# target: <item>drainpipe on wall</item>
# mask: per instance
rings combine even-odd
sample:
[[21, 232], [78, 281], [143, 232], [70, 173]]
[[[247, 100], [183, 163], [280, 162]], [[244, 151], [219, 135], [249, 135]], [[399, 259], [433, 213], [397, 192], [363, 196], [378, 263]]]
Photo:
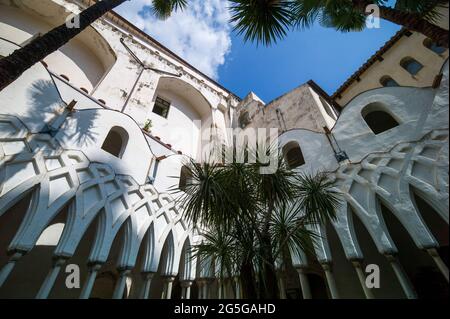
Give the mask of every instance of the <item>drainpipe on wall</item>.
[[345, 151], [342, 150], [339, 145], [333, 134], [327, 126], [323, 127], [325, 134], [332, 148], [335, 155], [336, 159], [339, 163], [349, 160], [348, 156]]

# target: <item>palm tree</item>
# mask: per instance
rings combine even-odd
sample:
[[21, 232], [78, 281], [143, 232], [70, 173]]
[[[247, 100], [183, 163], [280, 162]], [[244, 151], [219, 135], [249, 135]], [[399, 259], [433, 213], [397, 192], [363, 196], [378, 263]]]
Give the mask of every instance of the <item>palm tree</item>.
[[222, 281], [219, 287], [222, 296], [224, 296], [224, 287], [223, 283], [226, 279], [235, 277], [239, 270], [237, 266], [241, 264], [241, 259], [244, 252], [235, 234], [228, 232], [221, 228], [214, 228], [202, 233], [203, 239], [202, 243], [194, 247], [192, 257], [198, 260], [212, 260], [216, 267], [215, 266], [216, 277]]
[[235, 24], [235, 29], [239, 33], [244, 35], [244, 39], [258, 42], [267, 45], [275, 42], [286, 35], [288, 30], [292, 27], [308, 27], [318, 20], [322, 25], [346, 32], [351, 31], [360, 31], [366, 27], [366, 19], [369, 14], [366, 10], [369, 5], [374, 4], [379, 7], [380, 18], [402, 26], [410, 30], [419, 32], [425, 35], [441, 46], [448, 47], [448, 31], [434, 24], [441, 16], [438, 12], [439, 8], [448, 6], [448, 0], [397, 0], [394, 8], [386, 5], [388, 1], [383, 0], [259, 0], [230, 0], [231, 4], [232, 20]]
[[[227, 238], [233, 238], [236, 245], [229, 245], [241, 250], [238, 261], [245, 297], [256, 298], [256, 288], [255, 277], [259, 277], [258, 293], [261, 298], [274, 299], [279, 298], [279, 292], [275, 262], [290, 243], [295, 242], [298, 247], [305, 248], [305, 236], [310, 234], [305, 227], [311, 223], [322, 223], [335, 217], [335, 209], [338, 204], [338, 195], [332, 191], [332, 185], [323, 173], [314, 176], [304, 175], [299, 176], [293, 171], [289, 170], [280, 155], [278, 170], [271, 174], [261, 174], [260, 169], [263, 164], [259, 162], [247, 164], [236, 163], [224, 164], [197, 163], [192, 160], [186, 166], [191, 178], [178, 199], [184, 210], [184, 217], [193, 224], [201, 224], [215, 234], [226, 234]], [[279, 242], [274, 243], [274, 234], [280, 234], [274, 226], [274, 216], [278, 216], [291, 202], [297, 202], [295, 213], [299, 218], [290, 215], [289, 221], [296, 224], [285, 235], [276, 237]], [[223, 247], [216, 243], [224, 243], [225, 239], [218, 240], [211, 236], [206, 251], [224, 252]], [[212, 255], [220, 260], [222, 255]]]
[[[80, 22], [79, 27], [70, 27], [65, 23], [53, 29], [42, 36], [38, 37], [22, 48], [18, 49], [10, 55], [0, 60], [0, 91], [17, 79], [28, 69], [43, 59], [50, 54], [56, 51], [80, 33], [107, 12], [114, 9], [128, 0], [105, 0], [98, 1], [94, 4], [80, 13], [75, 19]], [[153, 0], [153, 11], [155, 15], [161, 18], [166, 18], [170, 15], [172, 11], [184, 8], [187, 4], [187, 0]]]

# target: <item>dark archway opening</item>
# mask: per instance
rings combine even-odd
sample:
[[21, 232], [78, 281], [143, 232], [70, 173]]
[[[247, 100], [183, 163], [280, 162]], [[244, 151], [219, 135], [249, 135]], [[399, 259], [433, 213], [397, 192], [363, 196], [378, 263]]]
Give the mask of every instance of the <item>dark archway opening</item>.
[[119, 127], [113, 127], [108, 134], [102, 146], [103, 150], [118, 158], [122, 158], [123, 155], [128, 142], [128, 134], [123, 128]]
[[405, 298], [405, 295], [399, 282], [395, 274], [385, 256], [380, 253], [372, 237], [363, 223], [350, 206], [349, 207], [349, 218], [353, 224], [356, 236], [361, 250], [364, 257], [364, 262], [365, 266], [370, 265], [378, 265], [381, 273], [380, 282], [380, 289], [372, 289], [372, 292], [377, 299], [396, 299]]
[[382, 111], [376, 110], [365, 114], [364, 119], [373, 132], [373, 133], [377, 135], [387, 131], [398, 126], [399, 124], [389, 113]]
[[407, 231], [397, 218], [383, 202], [379, 200], [381, 211], [392, 238], [396, 245], [399, 251], [398, 255], [400, 262], [411, 281], [418, 295], [419, 299], [448, 299], [448, 285], [444, 277], [436, 267], [433, 260], [426, 252], [419, 249], [418, 248]]
[[334, 228], [330, 223], [327, 223], [326, 228], [328, 243], [330, 247], [333, 265], [333, 271], [338, 289], [341, 298], [346, 299], [365, 299], [365, 295], [353, 266], [346, 256], [339, 237]]
[[438, 250], [440, 256], [446, 265], [449, 266], [449, 228], [446, 222], [431, 205], [429, 205], [427, 201], [425, 201], [418, 191], [411, 187], [410, 192], [412, 194], [413, 202], [421, 215], [425, 223], [429, 228], [432, 233], [438, 242], [440, 246]]

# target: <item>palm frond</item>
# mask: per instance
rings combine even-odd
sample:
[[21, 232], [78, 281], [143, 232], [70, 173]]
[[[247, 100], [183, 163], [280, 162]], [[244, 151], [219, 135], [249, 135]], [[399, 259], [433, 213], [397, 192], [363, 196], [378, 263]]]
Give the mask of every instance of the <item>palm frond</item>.
[[334, 183], [330, 180], [328, 175], [324, 173], [320, 173], [315, 175], [304, 174], [297, 176], [298, 186], [297, 201], [305, 215], [305, 218], [312, 223], [322, 224], [330, 220], [336, 220], [336, 210], [340, 203], [340, 194], [334, 190]]
[[204, 233], [203, 236], [204, 240], [198, 245], [193, 248], [193, 255], [199, 260], [204, 260], [208, 259], [213, 260], [217, 267], [215, 268], [216, 274], [219, 278], [231, 277], [238, 273], [238, 268], [240, 264], [242, 251], [237, 242], [235, 237], [233, 237], [231, 233], [220, 228], [215, 228]]
[[245, 41], [253, 41], [259, 44], [268, 45], [272, 44], [285, 37], [290, 26], [290, 21], [292, 20], [290, 8], [290, 1], [280, 0], [231, 0], [230, 10], [232, 14], [231, 23], [235, 25], [234, 29], [238, 34], [243, 35]]
[[365, 26], [366, 18], [365, 14], [356, 8], [351, 1], [323, 0], [293, 0], [291, 4], [292, 12], [292, 23], [295, 27], [302, 28], [310, 28], [315, 22], [319, 22], [322, 26], [336, 29], [343, 32], [354, 31], [361, 31]]
[[288, 166], [282, 154], [277, 151], [276, 146], [270, 145], [263, 150], [267, 155], [276, 154], [277, 169], [271, 173], [262, 174], [263, 168], [267, 166], [267, 163], [260, 162], [260, 156], [254, 164], [249, 164], [249, 170], [248, 172], [254, 191], [257, 195], [258, 202], [264, 206], [271, 202], [275, 206], [285, 204], [292, 200], [295, 196], [296, 181], [295, 180], [296, 173], [288, 168]]
[[326, 1], [320, 0], [293, 0], [290, 4], [292, 14], [291, 19], [292, 17], [291, 23], [295, 26], [301, 28], [308, 28], [312, 26], [322, 15], [323, 10], [325, 5], [326, 5]]
[[367, 18], [365, 14], [356, 8], [348, 2], [344, 2], [330, 1], [324, 8], [321, 16], [319, 20], [320, 24], [325, 27], [334, 28], [339, 31], [343, 32], [358, 31], [362, 31], [365, 27]]
[[395, 6], [396, 9], [407, 12], [417, 14], [421, 17], [433, 23], [437, 23], [444, 15], [439, 11], [443, 8], [448, 8], [448, 0], [397, 0]]
[[216, 164], [204, 163], [198, 163], [192, 160], [185, 165], [187, 173], [190, 177], [182, 191], [176, 186], [170, 191], [180, 193], [177, 203], [183, 208], [183, 215], [185, 219], [195, 225], [199, 223], [204, 226], [227, 225], [232, 222], [233, 214], [237, 213], [238, 209], [235, 205], [235, 201], [224, 186], [224, 179], [227, 179], [220, 166]]
[[160, 19], [167, 19], [171, 15], [173, 11], [182, 10], [186, 8], [188, 3], [187, 4], [188, 0], [152, 0], [152, 12], [154, 16]]
[[301, 251], [305, 253], [311, 253], [313, 250], [313, 244], [317, 238], [317, 235], [312, 231], [307, 228], [308, 220], [302, 215], [302, 206], [298, 203], [291, 203], [293, 204], [284, 205], [278, 208], [272, 216], [270, 223], [270, 231], [271, 239], [273, 244], [274, 258], [280, 258], [280, 253], [282, 262], [290, 261], [290, 252], [297, 251]]

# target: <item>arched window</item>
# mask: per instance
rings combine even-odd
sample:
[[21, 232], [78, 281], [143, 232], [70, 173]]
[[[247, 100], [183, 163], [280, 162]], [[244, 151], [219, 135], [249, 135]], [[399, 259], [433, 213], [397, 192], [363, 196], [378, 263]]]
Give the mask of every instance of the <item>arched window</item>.
[[288, 142], [283, 148], [283, 155], [286, 162], [289, 168], [290, 169], [294, 169], [301, 166], [305, 164], [305, 162], [303, 154], [299, 145], [297, 142]]
[[186, 191], [186, 188], [192, 184], [193, 179], [191, 170], [186, 166], [182, 166], [180, 174], [179, 189], [183, 191]]
[[423, 65], [421, 63], [414, 59], [410, 57], [407, 57], [403, 59], [402, 60], [400, 63], [401, 66], [412, 75], [415, 75], [419, 73], [419, 72], [423, 67]]
[[127, 131], [120, 127], [113, 127], [108, 134], [102, 146], [102, 149], [107, 152], [118, 158], [122, 158], [126, 148], [128, 141], [129, 137]]
[[380, 134], [398, 126], [399, 122], [390, 114], [384, 110], [385, 108], [378, 103], [374, 103], [367, 106], [362, 110], [362, 115], [364, 119], [367, 124], [376, 135]]
[[243, 129], [250, 124], [251, 121], [250, 120], [249, 113], [246, 111], [244, 111], [240, 114], [239, 119], [239, 125], [241, 129]]
[[424, 40], [423, 45], [427, 48], [439, 55], [443, 54], [447, 49], [446, 48], [439, 45], [431, 40], [431, 39], [428, 38]]
[[389, 76], [383, 76], [380, 80], [380, 84], [384, 87], [398, 87], [399, 85], [396, 81]]

